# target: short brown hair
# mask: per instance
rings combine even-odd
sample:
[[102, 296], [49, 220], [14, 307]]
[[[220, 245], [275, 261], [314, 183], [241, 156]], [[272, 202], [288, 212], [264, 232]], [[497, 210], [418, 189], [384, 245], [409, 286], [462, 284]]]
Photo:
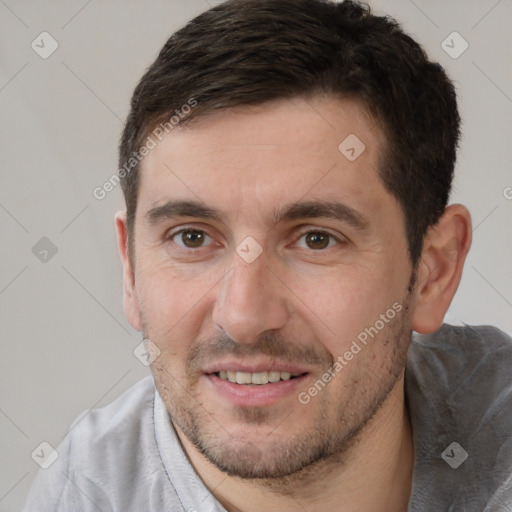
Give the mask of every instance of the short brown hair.
[[[367, 5], [348, 0], [338, 3], [327, 0], [228, 0], [198, 16], [170, 37], [135, 89], [120, 145], [120, 168], [137, 152], [152, 130], [193, 99], [196, 105], [179, 123], [185, 123], [196, 117], [218, 110], [243, 105], [260, 104], [268, 101], [324, 93], [344, 98], [357, 98], [365, 104], [383, 126], [387, 146], [378, 171], [385, 186], [396, 197], [404, 212], [410, 259], [415, 265], [421, 255], [423, 240], [428, 228], [436, 223], [446, 207], [453, 177], [460, 123], [454, 87], [440, 65], [429, 61], [424, 51], [392, 18], [373, 15]], [[120, 177], [127, 207], [128, 238], [131, 248], [136, 209], [140, 167], [139, 163]]]

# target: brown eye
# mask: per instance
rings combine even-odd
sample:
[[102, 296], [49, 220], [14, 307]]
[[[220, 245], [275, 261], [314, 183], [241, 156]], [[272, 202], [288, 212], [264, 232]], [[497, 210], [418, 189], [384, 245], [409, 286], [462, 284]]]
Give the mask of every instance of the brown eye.
[[302, 235], [297, 243], [298, 246], [304, 249], [318, 250], [323, 250], [331, 247], [339, 243], [335, 236], [329, 233], [320, 231], [310, 231]]
[[193, 249], [202, 247], [206, 241], [211, 241], [211, 237], [202, 231], [198, 230], [190, 230], [184, 230], [180, 232], [173, 235], [172, 239], [179, 245], [184, 247]]
[[309, 248], [314, 249], [324, 249], [329, 246], [330, 236], [324, 233], [317, 233], [313, 232], [307, 234], [305, 240]]

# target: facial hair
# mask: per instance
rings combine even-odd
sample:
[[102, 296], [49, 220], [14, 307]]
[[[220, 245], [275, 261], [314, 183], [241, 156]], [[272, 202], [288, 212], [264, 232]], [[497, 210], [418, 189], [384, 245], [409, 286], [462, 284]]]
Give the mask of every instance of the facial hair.
[[[403, 374], [412, 331], [409, 307], [410, 293], [400, 303], [404, 308], [354, 358], [341, 373], [351, 371], [345, 375], [335, 377], [313, 400], [317, 407], [300, 409], [300, 415], [312, 415], [307, 430], [291, 433], [287, 439], [274, 439], [270, 435], [265, 443], [251, 441], [250, 435], [239, 436], [229, 433], [229, 425], [222, 425], [222, 421], [204, 404], [196, 386], [205, 363], [229, 354], [245, 358], [264, 355], [295, 365], [305, 364], [318, 367], [320, 377], [332, 367], [336, 359], [317, 341], [299, 345], [277, 333], [265, 332], [254, 344], [241, 344], [225, 336], [196, 342], [188, 352], [185, 383], [180, 383], [164, 364], [164, 358], [157, 359], [152, 366], [155, 383], [175, 426], [213, 465], [226, 474], [243, 479], [256, 480], [258, 484], [270, 486], [275, 489], [292, 488], [332, 468], [332, 464], [343, 464], [349, 451], [390, 395]], [[287, 425], [293, 425], [294, 413], [276, 422], [276, 409], [260, 407], [236, 408], [237, 420], [247, 425], [247, 433], [253, 425], [280, 424], [281, 431]], [[386, 346], [386, 359], [378, 362], [371, 349], [378, 344]], [[150, 329], [144, 324], [145, 337], [151, 339]], [[332, 385], [338, 380], [343, 380], [343, 387]], [[153, 340], [158, 345], [162, 344], [157, 340]]]

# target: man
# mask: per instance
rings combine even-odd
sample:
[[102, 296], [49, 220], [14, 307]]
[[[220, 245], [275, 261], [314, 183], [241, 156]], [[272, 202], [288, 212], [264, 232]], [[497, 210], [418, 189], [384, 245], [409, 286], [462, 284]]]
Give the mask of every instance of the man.
[[25, 510], [72, 511], [320, 511], [512, 511], [512, 456], [509, 364], [512, 358], [511, 338], [491, 327], [454, 328], [443, 324], [443, 318], [456, 291], [471, 242], [471, 217], [463, 205], [447, 206], [460, 130], [454, 88], [444, 73], [392, 19], [374, 16], [362, 4], [316, 0], [230, 0], [198, 16], [170, 38], [135, 90], [120, 147], [120, 173], [127, 209], [115, 217], [124, 272], [124, 308], [132, 326], [143, 333], [153, 373], [107, 407], [90, 413], [72, 430], [59, 450], [59, 460], [37, 478]]

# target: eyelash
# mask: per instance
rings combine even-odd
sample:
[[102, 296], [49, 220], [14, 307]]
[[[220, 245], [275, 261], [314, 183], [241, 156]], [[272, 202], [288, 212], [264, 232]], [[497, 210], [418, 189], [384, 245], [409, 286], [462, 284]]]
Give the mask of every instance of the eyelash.
[[[204, 230], [192, 227], [186, 227], [170, 233], [165, 236], [165, 240], [173, 242], [177, 246], [179, 251], [189, 252], [192, 251], [198, 252], [202, 249], [205, 249], [209, 246], [202, 246], [198, 248], [188, 248], [177, 243], [173, 240], [175, 237], [188, 231], [193, 231], [201, 233], [213, 240], [215, 239]], [[336, 244], [327, 248], [315, 250], [313, 249], [308, 249], [311, 251], [320, 253], [338, 245], [343, 245], [347, 243], [347, 240], [322, 229], [308, 229], [299, 233], [295, 244], [305, 236], [312, 233], [316, 234], [325, 235], [335, 240]], [[301, 248], [304, 249], [308, 248]]]
[[[336, 236], [329, 232], [324, 230], [319, 229], [317, 230], [313, 229], [309, 229], [300, 233], [295, 244], [305, 236], [312, 233], [316, 234], [325, 235], [329, 237], [337, 243], [333, 246], [332, 246], [326, 248], [317, 250], [311, 249], [308, 250], [315, 252], [323, 252], [337, 245], [341, 245], [345, 242], [339, 238], [341, 237]], [[302, 249], [308, 249], [307, 247]]]
[[188, 252], [192, 250], [198, 251], [207, 247], [208, 246], [202, 246], [196, 249], [188, 248], [177, 243], [172, 240], [179, 235], [189, 231], [192, 231], [204, 234], [206, 236], [214, 240], [206, 231], [201, 229], [190, 227], [186, 227], [174, 232], [170, 233], [165, 237], [166, 241], [172, 241], [175, 245], [179, 247], [179, 250], [187, 251]]

